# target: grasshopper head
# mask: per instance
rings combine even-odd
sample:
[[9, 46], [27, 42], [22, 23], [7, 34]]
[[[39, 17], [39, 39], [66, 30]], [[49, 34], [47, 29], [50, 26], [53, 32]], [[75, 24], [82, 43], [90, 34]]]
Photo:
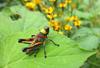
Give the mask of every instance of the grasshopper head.
[[43, 34], [47, 35], [49, 32], [49, 27], [47, 26], [45, 26], [44, 29], [42, 29], [39, 31]]

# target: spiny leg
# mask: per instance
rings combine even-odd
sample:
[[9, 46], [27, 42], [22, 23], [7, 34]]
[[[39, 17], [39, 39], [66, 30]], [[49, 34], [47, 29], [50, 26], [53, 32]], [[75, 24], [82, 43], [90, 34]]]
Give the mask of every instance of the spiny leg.
[[46, 59], [46, 55], [45, 46], [45, 38], [43, 44], [43, 45], [45, 57]]
[[35, 58], [36, 56], [36, 55], [39, 51], [40, 49], [39, 48], [35, 50], [37, 50], [37, 51], [34, 56]]
[[34, 37], [30, 38], [24, 39], [18, 39], [19, 44], [20, 43], [30, 44], [32, 43], [22, 42], [25, 41], [33, 41], [34, 39]]
[[28, 52], [26, 52], [27, 55], [31, 53], [32, 51], [36, 51], [35, 55], [33, 56], [36, 57], [36, 55], [39, 51], [41, 49], [37, 48], [39, 49], [33, 49]]
[[31, 44], [30, 47], [26, 47], [21, 50], [24, 52], [28, 52], [36, 49], [33, 49], [39, 47], [42, 43], [43, 42], [38, 42], [36, 43], [34, 44], [36, 45]]
[[22, 48], [23, 53], [24, 52], [29, 49], [31, 48], [29, 47], [24, 47], [26, 48]]
[[48, 37], [46, 38], [54, 43], [54, 45], [58, 45], [59, 47], [59, 44], [56, 44], [53, 40]]
[[31, 53], [32, 51], [36, 51], [35, 55], [33, 56], [36, 57], [36, 55], [39, 51], [41, 49], [37, 48], [39, 49], [32, 49], [25, 53], [27, 54], [27, 55]]
[[37, 51], [33, 48], [31, 48], [27, 51], [25, 51], [27, 55], [31, 53], [33, 51]]

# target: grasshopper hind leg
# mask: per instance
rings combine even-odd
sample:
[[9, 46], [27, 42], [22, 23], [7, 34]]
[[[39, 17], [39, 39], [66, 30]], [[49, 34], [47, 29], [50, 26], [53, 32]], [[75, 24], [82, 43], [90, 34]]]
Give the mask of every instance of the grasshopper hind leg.
[[37, 52], [35, 53], [34, 57], [36, 57], [36, 55], [39, 51], [41, 49], [36, 49]]
[[26, 52], [26, 55], [30, 54], [30, 52]]
[[34, 55], [35, 58], [36, 56], [36, 55], [39, 51], [41, 49], [37, 48], [39, 49], [33, 49], [28, 52], [29, 54], [30, 52], [30, 55], [34, 53], [35, 51], [36, 53]]
[[[26, 55], [32, 55], [35, 51], [36, 53], [34, 55], [35, 58], [36, 56], [36, 55], [39, 51], [41, 49], [37, 48], [39, 49], [35, 49], [29, 50], [30, 51], [26, 52]], [[28, 49], [27, 48], [23, 48], [24, 52]]]
[[28, 47], [24, 47], [26, 48], [22, 48], [23, 53], [24, 52], [30, 48]]

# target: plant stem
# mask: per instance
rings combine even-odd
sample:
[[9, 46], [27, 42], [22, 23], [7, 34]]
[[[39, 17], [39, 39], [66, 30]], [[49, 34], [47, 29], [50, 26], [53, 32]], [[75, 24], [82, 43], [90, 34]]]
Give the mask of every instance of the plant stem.
[[41, 13], [41, 8], [39, 4], [37, 4], [39, 12], [40, 11]]
[[70, 30], [68, 30], [68, 37], [70, 37]]
[[69, 15], [69, 3], [67, 6], [68, 12], [68, 17]]
[[20, 0], [21, 4], [24, 5], [22, 1], [23, 0]]

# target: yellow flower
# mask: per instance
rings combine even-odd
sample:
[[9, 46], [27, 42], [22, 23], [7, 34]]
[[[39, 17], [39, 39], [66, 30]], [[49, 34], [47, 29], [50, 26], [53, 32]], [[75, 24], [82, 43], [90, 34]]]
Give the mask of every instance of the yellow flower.
[[43, 7], [42, 6], [41, 10], [45, 10], [47, 8]]
[[47, 15], [47, 17], [51, 19], [58, 16], [56, 15], [58, 14], [53, 14], [55, 15]]
[[68, 15], [66, 18], [67, 22], [72, 21], [72, 17], [71, 19]]
[[55, 0], [48, 0], [51, 1], [57, 1]]
[[30, 3], [30, 0], [23, 0], [25, 1], [29, 1]]
[[72, 26], [66, 25], [65, 26], [65, 30], [69, 30], [68, 31], [72, 29]]
[[59, 31], [56, 33], [63, 34], [63, 32]]
[[80, 26], [82, 22], [83, 21], [75, 21], [74, 24], [76, 26]]
[[70, 4], [72, 1], [73, 0], [66, 0], [65, 3]]
[[78, 17], [76, 16], [72, 16], [71, 19], [74, 20], [78, 20]]
[[40, 0], [33, 0], [33, 3], [39, 4], [43, 2]]
[[54, 28], [54, 30], [62, 29], [61, 24], [61, 23], [57, 21], [51, 20], [51, 22], [47, 22]]
[[72, 5], [71, 8], [71, 9], [76, 8], [76, 5]]
[[50, 26], [51, 25], [53, 28], [57, 22], [58, 21], [51, 20], [51, 22], [48, 22]]
[[62, 25], [60, 21], [57, 21], [56, 26], [60, 29], [64, 28], [60, 26]]
[[59, 21], [57, 24], [56, 22], [53, 28], [54, 28], [54, 30], [62, 29], [61, 24]]
[[59, 29], [58, 26], [54, 26], [54, 28], [53, 26], [54, 30], [58, 30]]
[[59, 7], [65, 7], [67, 5], [65, 3], [61, 3], [60, 2]]
[[45, 13], [52, 13], [54, 11], [55, 7], [51, 7], [47, 9], [45, 9]]
[[32, 9], [35, 7], [35, 3], [29, 2], [28, 1], [25, 5], [27, 8]]

